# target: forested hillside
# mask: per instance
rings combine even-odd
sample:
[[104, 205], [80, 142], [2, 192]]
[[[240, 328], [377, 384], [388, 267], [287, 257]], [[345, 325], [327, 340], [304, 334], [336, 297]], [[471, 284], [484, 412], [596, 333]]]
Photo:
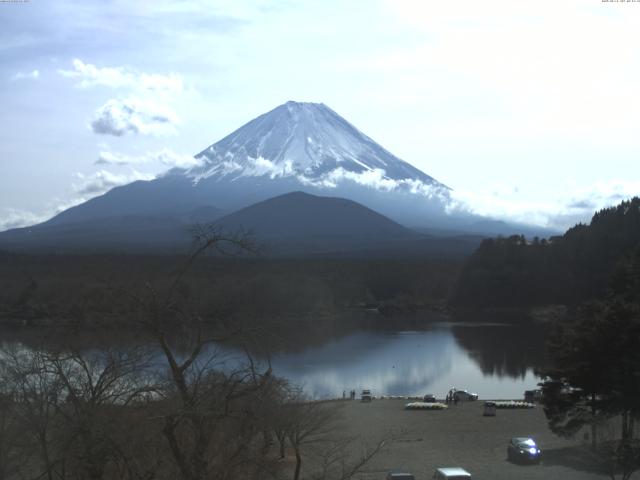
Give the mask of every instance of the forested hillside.
[[640, 243], [640, 198], [635, 197], [616, 206], [595, 213], [589, 225], [578, 224], [561, 236], [528, 241], [522, 236], [484, 240], [465, 265], [454, 293], [453, 302], [460, 306], [491, 306], [518, 307], [551, 304], [576, 304], [588, 299], [605, 295], [610, 284], [612, 274], [620, 264]]

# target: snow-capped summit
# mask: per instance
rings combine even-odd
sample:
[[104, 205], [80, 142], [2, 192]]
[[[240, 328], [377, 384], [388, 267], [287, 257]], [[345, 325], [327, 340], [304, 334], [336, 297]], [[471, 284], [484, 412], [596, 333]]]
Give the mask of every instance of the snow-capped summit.
[[272, 179], [294, 176], [301, 184], [319, 187], [335, 187], [340, 181], [348, 181], [388, 190], [402, 187], [411, 189], [446, 188], [427, 174], [398, 158], [369, 138], [331, 109], [322, 103], [305, 103], [290, 101], [256, 118], [195, 156], [201, 160], [201, 166], [192, 169], [186, 173], [196, 183], [209, 177], [233, 179], [241, 177], [258, 177], [267, 176]]

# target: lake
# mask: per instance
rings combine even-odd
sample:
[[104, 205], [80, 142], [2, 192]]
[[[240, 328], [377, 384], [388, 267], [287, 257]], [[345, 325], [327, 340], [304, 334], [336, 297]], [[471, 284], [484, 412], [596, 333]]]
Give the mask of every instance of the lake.
[[508, 325], [467, 325], [439, 323], [420, 330], [395, 331], [381, 330], [360, 331], [319, 346], [309, 347], [299, 353], [282, 353], [271, 358], [274, 374], [284, 377], [301, 386], [307, 394], [314, 398], [337, 397], [353, 389], [359, 394], [362, 389], [371, 389], [374, 395], [422, 395], [433, 392], [440, 399], [452, 387], [467, 389], [479, 394], [480, 398], [503, 399], [522, 398], [524, 390], [535, 388], [539, 379], [534, 373], [534, 367], [542, 363], [544, 345], [542, 333], [535, 329]]
[[[509, 324], [465, 323], [448, 323], [441, 322], [406, 328], [371, 328], [363, 329], [318, 344], [304, 345], [302, 340], [297, 343], [298, 350], [271, 354], [271, 363], [274, 374], [286, 378], [292, 383], [300, 386], [308, 396], [319, 399], [341, 397], [344, 391], [370, 389], [374, 395], [414, 396], [432, 393], [442, 399], [451, 387], [471, 390], [482, 399], [518, 399], [523, 397], [524, 390], [534, 389], [539, 379], [534, 373], [534, 368], [543, 364], [544, 334], [540, 327], [528, 327]], [[245, 361], [244, 353], [227, 346], [218, 346], [208, 353], [216, 352], [218, 366], [232, 368]], [[47, 348], [46, 344], [24, 343], [16, 338], [10, 339], [4, 337], [3, 346], [14, 344], [29, 348]], [[156, 359], [158, 368], [164, 369], [166, 365], [163, 355], [158, 351]], [[88, 347], [85, 343], [86, 351], [98, 351], [100, 347]], [[137, 342], [133, 339], [129, 339], [130, 346]], [[157, 349], [150, 343], [151, 350]]]

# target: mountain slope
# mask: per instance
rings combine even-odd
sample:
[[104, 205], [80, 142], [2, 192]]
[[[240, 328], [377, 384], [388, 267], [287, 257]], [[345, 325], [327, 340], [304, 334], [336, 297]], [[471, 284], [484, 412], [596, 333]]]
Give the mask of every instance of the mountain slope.
[[301, 192], [291, 192], [247, 207], [217, 220], [216, 225], [231, 231], [240, 229], [251, 231], [258, 245], [264, 247], [268, 255], [282, 256], [367, 257], [458, 256], [470, 254], [477, 246], [481, 239], [477, 237], [458, 236], [445, 238], [417, 233], [358, 203], [342, 198], [316, 196]]
[[192, 209], [180, 214], [169, 215], [137, 214], [113, 216], [98, 218], [87, 218], [75, 221], [48, 222], [32, 227], [19, 228], [0, 233], [0, 247], [13, 251], [24, 252], [86, 253], [119, 252], [184, 253], [192, 239], [190, 231], [194, 223], [204, 223], [213, 222], [225, 213], [220, 210], [206, 206]]
[[294, 191], [351, 199], [405, 224], [429, 225], [448, 219], [445, 210], [450, 189], [423, 172], [391, 154], [323, 104], [289, 102], [256, 118], [197, 155], [202, 165], [189, 169], [174, 169], [151, 181], [140, 181], [113, 189], [105, 194], [65, 211], [51, 219], [48, 223], [72, 222], [124, 215], [176, 215], [199, 206], [210, 206], [233, 211], [263, 200]]
[[16, 252], [33, 252], [67, 254], [112, 252], [157, 254], [162, 253], [186, 253], [192, 243], [191, 228], [195, 222], [210, 223], [227, 231], [248, 230], [265, 255], [281, 257], [401, 257], [458, 256], [470, 254], [478, 245], [480, 238], [464, 236], [450, 237], [435, 237], [410, 230], [366, 207], [346, 199], [314, 196], [301, 192], [292, 192], [250, 206], [228, 215], [215, 219], [221, 212], [207, 207], [195, 209], [187, 216], [156, 216], [128, 215], [73, 222], [46, 224], [0, 233], [0, 248]]
[[228, 229], [244, 228], [252, 230], [258, 237], [266, 238], [358, 237], [362, 239], [400, 237], [415, 237], [417, 234], [378, 213], [352, 201], [340, 198], [314, 196], [301, 192], [292, 192], [250, 206], [217, 220], [215, 223]]

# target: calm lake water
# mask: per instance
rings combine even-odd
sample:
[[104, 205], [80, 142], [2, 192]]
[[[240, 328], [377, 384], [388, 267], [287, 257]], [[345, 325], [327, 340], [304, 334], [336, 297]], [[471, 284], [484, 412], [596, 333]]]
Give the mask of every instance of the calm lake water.
[[318, 347], [310, 347], [300, 353], [279, 354], [272, 359], [273, 372], [301, 386], [307, 394], [315, 398], [340, 397], [343, 391], [370, 389], [374, 395], [422, 395], [433, 392], [440, 399], [451, 387], [464, 388], [479, 394], [480, 398], [522, 398], [524, 390], [536, 388], [538, 380], [532, 369], [542, 361], [543, 341], [541, 332], [520, 327], [497, 325], [469, 325], [437, 324], [427, 329], [418, 331], [365, 331], [352, 334]]
[[[282, 352], [270, 356], [274, 374], [288, 379], [291, 383], [301, 386], [306, 394], [313, 398], [330, 398], [341, 397], [343, 391], [370, 389], [374, 395], [414, 396], [432, 393], [441, 399], [451, 387], [467, 389], [478, 394], [481, 399], [522, 399], [524, 390], [536, 388], [538, 380], [533, 369], [543, 363], [544, 334], [539, 327], [525, 327], [506, 324], [450, 323], [435, 323], [416, 330], [393, 330], [375, 329], [361, 330], [316, 346], [301, 346], [298, 352]], [[213, 348], [216, 353], [218, 366], [232, 368], [246, 361], [243, 352], [227, 347]], [[29, 348], [47, 348], [43, 345], [26, 344], [15, 339], [0, 339], [3, 346], [14, 344]], [[157, 351], [158, 368], [166, 368], [164, 357]], [[89, 346], [89, 351], [100, 350]]]

